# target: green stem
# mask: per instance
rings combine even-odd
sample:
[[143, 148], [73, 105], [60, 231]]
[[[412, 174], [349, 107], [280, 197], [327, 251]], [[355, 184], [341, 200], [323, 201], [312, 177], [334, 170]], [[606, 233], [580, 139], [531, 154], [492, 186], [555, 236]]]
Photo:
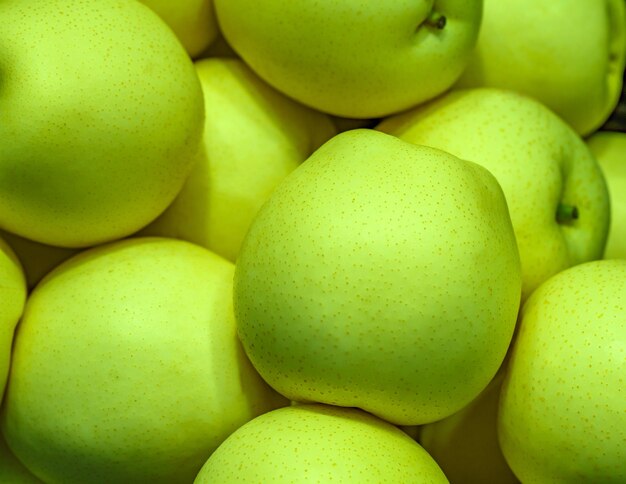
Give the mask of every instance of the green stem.
[[576, 206], [562, 203], [559, 203], [556, 214], [556, 219], [558, 223], [569, 223], [574, 220], [578, 219], [579, 215], [578, 210]]
[[440, 30], [444, 28], [446, 24], [447, 20], [445, 16], [437, 12], [432, 11], [429, 15], [425, 21], [426, 24], [436, 28]]

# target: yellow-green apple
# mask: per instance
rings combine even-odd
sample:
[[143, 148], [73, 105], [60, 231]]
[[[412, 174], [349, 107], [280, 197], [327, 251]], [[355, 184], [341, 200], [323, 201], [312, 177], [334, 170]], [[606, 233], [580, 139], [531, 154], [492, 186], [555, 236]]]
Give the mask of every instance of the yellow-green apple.
[[342, 484], [381, 482], [412, 483], [448, 483], [447, 479], [435, 462], [422, 447], [396, 427], [361, 410], [335, 407], [321, 404], [307, 404], [282, 408], [264, 414], [247, 423], [232, 434], [208, 460], [194, 481], [195, 484], [232, 483], [253, 483], [264, 482], [276, 484], [330, 482]]
[[498, 432], [504, 456], [519, 479], [524, 483], [626, 483], [626, 404], [624, 379], [626, 372], [626, 259], [593, 261], [564, 270], [541, 285], [531, 296], [522, 309], [519, 331], [514, 344], [502, 389], [498, 419]]
[[26, 279], [20, 262], [15, 253], [5, 240], [0, 237], [0, 400], [4, 392], [10, 366], [14, 332], [23, 311], [27, 295]]
[[240, 339], [253, 364], [268, 383], [290, 399], [359, 407], [398, 425], [416, 425], [444, 418], [466, 405], [490, 382], [503, 359], [513, 332], [520, 301], [521, 279], [518, 252], [504, 196], [495, 178], [486, 169], [436, 149], [415, 146], [374, 130], [361, 129], [341, 133], [324, 144], [277, 187], [253, 222], [243, 243], [235, 273], [234, 301]]
[[598, 162], [607, 182], [611, 206], [611, 217], [608, 237], [604, 254], [604, 258], [619, 258], [626, 259], [626, 133], [621, 132], [599, 131], [587, 138], [587, 144]]
[[508, 466], [499, 445], [497, 431], [497, 412], [500, 392], [504, 375], [504, 365], [486, 388], [475, 400], [458, 412], [444, 419], [420, 427], [420, 431], [418, 441], [440, 466], [452, 484], [483, 484], [487, 483], [508, 484], [515, 484], [519, 482]]
[[36, 477], [16, 458], [7, 445], [3, 437], [0, 434], [0, 482], [7, 484], [44, 484]]
[[289, 96], [316, 109], [340, 116], [358, 118], [375, 118], [408, 108], [442, 93], [456, 81], [465, 67], [477, 39], [482, 11], [482, 0], [426, 0], [383, 2], [360, 0], [301, 0], [297, 2], [285, 0], [267, 0], [261, 3], [250, 0], [214, 0], [216, 13], [223, 35], [238, 54], [266, 81]]
[[13, 250], [20, 262], [23, 269], [27, 284], [27, 287], [30, 291], [45, 275], [62, 262], [78, 253], [79, 249], [73, 249], [47, 245], [36, 242], [16, 235], [6, 231], [0, 230], [0, 237], [4, 238]]
[[161, 238], [131, 238], [83, 251], [49, 273], [31, 293], [16, 333], [11, 370], [1, 416], [2, 430], [11, 449], [31, 472], [46, 482], [117, 482], [190, 483], [210, 455], [229, 434], [253, 417], [289, 402], [269, 388], [251, 366], [237, 338], [232, 303], [233, 264], [207, 250], [187, 242]]
[[176, 196], [190, 170], [200, 142], [204, 113], [201, 88], [191, 61], [173, 33], [157, 15], [139, 2], [122, 0], [50, 0], [34, 3], [27, 0], [0, 1], [0, 75], [2, 82], [0, 103], [0, 228], [48, 245], [84, 247], [120, 238], [135, 232], [158, 216]]
[[450, 92], [427, 104], [386, 119], [376, 128], [413, 143], [435, 147], [484, 166], [497, 178], [506, 197], [521, 256], [523, 283], [523, 301], [542, 282], [552, 275], [572, 265], [602, 257], [609, 225], [609, 199], [605, 181], [600, 168], [582, 139], [561, 119], [538, 101], [511, 91], [488, 88], [478, 88]]
[[173, 204], [154, 222], [140, 233], [180, 238], [208, 248], [230, 260], [235, 260], [248, 227], [260, 207], [278, 183], [309, 156], [312, 152], [337, 132], [329, 116], [312, 110], [297, 103], [278, 92], [261, 80], [239, 59], [212, 58], [197, 61], [195, 65], [201, 82], [207, 113], [201, 155], [181, 192]]
[[581, 135], [587, 135], [602, 125], [610, 115], [619, 100], [626, 57], [626, 8], [624, 0], [552, 0], [548, 2], [541, 0], [484, 0], [484, 13], [476, 49], [472, 58], [456, 86], [462, 88], [485, 86], [516, 90], [538, 99], [565, 120]]
[[186, 0], [173, 2], [169, 0], [139, 0], [144, 4], [148, 6], [164, 20], [174, 32], [188, 53], [193, 58], [197, 57], [218, 37], [218, 28], [212, 0]]

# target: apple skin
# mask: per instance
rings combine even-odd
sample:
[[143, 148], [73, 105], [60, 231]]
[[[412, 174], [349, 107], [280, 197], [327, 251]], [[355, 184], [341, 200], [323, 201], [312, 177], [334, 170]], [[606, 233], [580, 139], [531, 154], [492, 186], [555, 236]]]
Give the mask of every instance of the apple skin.
[[336, 407], [318, 404], [308, 404], [282, 408], [262, 415], [249, 422], [233, 433], [209, 459], [195, 479], [194, 484], [271, 482], [275, 484], [329, 482], [350, 484], [355, 483], [388, 482], [407, 483], [448, 483], [447, 479], [435, 462], [417, 443], [396, 427], [361, 410]]
[[254, 366], [268, 383], [289, 399], [358, 407], [398, 425], [416, 425], [444, 418], [467, 404], [489, 383], [503, 360], [512, 335], [519, 306], [521, 287], [519, 258], [502, 190], [488, 170], [438, 150], [415, 146], [379, 132], [363, 129], [341, 133], [324, 144], [278, 186], [250, 226], [237, 262], [234, 284], [235, 311], [240, 339]]
[[86, 247], [130, 235], [156, 218], [175, 198], [191, 168], [199, 146], [204, 116], [201, 88], [191, 61], [176, 37], [158, 16], [141, 3], [122, 0], [50, 0], [34, 3], [27, 0], [7, 0], [0, 3], [0, 45], [0, 76], [3, 80], [0, 98], [0, 227], [23, 237], [47, 244], [69, 247]]
[[4, 393], [10, 366], [14, 332], [24, 309], [27, 293], [26, 281], [22, 266], [15, 253], [5, 240], [0, 237], [0, 399]]
[[586, 139], [587, 144], [600, 166], [607, 182], [611, 207], [611, 219], [608, 237], [604, 254], [604, 258], [609, 259], [615, 258], [626, 259], [626, 133], [620, 132], [598, 131]]
[[[214, 0], [215, 8], [222, 33], [232, 47], [258, 75], [282, 92], [302, 103], [324, 112], [348, 118], [377, 118], [408, 108], [442, 93], [456, 81], [465, 67], [477, 39], [482, 11], [482, 0], [439, 0], [422, 0], [395, 2], [375, 2], [363, 0], [301, 0], [297, 2], [286, 0]], [[442, 30], [425, 22], [433, 10], [448, 20]]]
[[170, 27], [192, 58], [196, 58], [211, 45], [219, 33], [212, 0], [179, 0], [175, 2], [168, 0], [139, 0], [160, 16]]
[[589, 262], [560, 272], [541, 285], [531, 296], [522, 308], [519, 332], [514, 343], [501, 395], [498, 423], [499, 436], [504, 456], [519, 479], [525, 483], [626, 483], [626, 419], [624, 391], [624, 378], [626, 367], [626, 260], [613, 259]]
[[626, 57], [626, 8], [624, 0], [576, 0], [575, 8], [570, 0], [485, 0], [482, 25], [473, 57], [455, 87], [464, 88], [484, 86], [515, 90], [535, 98], [553, 110], [583, 136], [592, 133], [607, 120], [619, 100]]
[[154, 238], [131, 238], [81, 252], [49, 273], [31, 293], [16, 335], [10, 377], [0, 418], [3, 433], [12, 451], [31, 472], [46, 482], [115, 482], [190, 483], [210, 455], [231, 432], [257, 415], [289, 403], [264, 382], [250, 364], [237, 338], [232, 303], [233, 264], [198, 246], [183, 241]]
[[[607, 238], [610, 212], [606, 183], [599, 166], [582, 139], [561, 119], [538, 101], [511, 91], [489, 88], [478, 88], [450, 92], [430, 102], [401, 114], [385, 119], [376, 129], [397, 136], [403, 140], [444, 150], [460, 158], [478, 163], [488, 169], [500, 183], [506, 197], [520, 253], [523, 279], [523, 301], [542, 282], [557, 272], [576, 264], [601, 258]], [[577, 206], [578, 216], [576, 220], [557, 221], [557, 212], [559, 205]]]
[[316, 149], [335, 134], [336, 130], [329, 116], [307, 108], [284, 96], [265, 83], [240, 60], [215, 58], [197, 61], [195, 65], [202, 87], [207, 115], [203, 135], [203, 143], [200, 156], [178, 197], [163, 214], [141, 232], [141, 234], [180, 238], [201, 245], [230, 260], [235, 261], [244, 237], [256, 213], [278, 184]]
[[0, 482], [8, 484], [45, 484], [32, 474], [13, 454], [7, 445], [3, 437], [0, 434]]

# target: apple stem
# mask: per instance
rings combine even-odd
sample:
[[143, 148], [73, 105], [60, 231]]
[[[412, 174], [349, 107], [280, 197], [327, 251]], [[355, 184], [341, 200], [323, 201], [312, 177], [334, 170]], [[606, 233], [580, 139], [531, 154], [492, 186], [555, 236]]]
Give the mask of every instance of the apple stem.
[[571, 205], [560, 203], [557, 208], [556, 219], [558, 223], [568, 223], [574, 220], [578, 219], [579, 215], [577, 207], [575, 205]]
[[428, 25], [435, 27], [440, 30], [444, 28], [446, 24], [447, 20], [445, 16], [437, 12], [432, 11], [428, 17], [425, 22]]

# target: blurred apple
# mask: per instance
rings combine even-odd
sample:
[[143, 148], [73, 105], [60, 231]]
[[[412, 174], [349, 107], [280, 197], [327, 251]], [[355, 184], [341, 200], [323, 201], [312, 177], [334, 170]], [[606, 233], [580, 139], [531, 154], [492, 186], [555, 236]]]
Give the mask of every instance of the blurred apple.
[[512, 89], [536, 98], [555, 112], [566, 121], [581, 135], [587, 135], [601, 126], [608, 118], [618, 102], [626, 58], [626, 8], [624, 0], [550, 0], [484, 0], [484, 15], [474, 56], [456, 86], [465, 88], [483, 86]]
[[16, 458], [7, 445], [3, 437], [0, 434], [0, 482], [7, 484], [44, 484], [36, 477]]
[[601, 171], [585, 143], [565, 122], [536, 100], [505, 90], [483, 88], [454, 91], [424, 105], [383, 121], [377, 129], [413, 143], [442, 149], [458, 157], [478, 163], [488, 169], [500, 183], [506, 197], [521, 257], [523, 284], [523, 301], [542, 282], [554, 274], [573, 265], [602, 257], [607, 236], [609, 220], [609, 199], [605, 181]]
[[518, 253], [502, 189], [486, 169], [435, 149], [415, 146], [374, 130], [354, 130], [337, 135], [320, 148], [280, 184], [254, 220], [242, 246], [235, 273], [234, 301], [240, 339], [253, 364], [268, 383], [292, 400], [358, 407], [398, 425], [415, 425], [438, 420], [457, 411], [475, 398], [494, 376], [503, 359], [511, 339], [520, 302], [521, 280]]
[[513, 347], [501, 395], [498, 430], [504, 456], [519, 479], [524, 483], [626, 483], [626, 406], [624, 378], [626, 371], [626, 260], [614, 259], [589, 262], [563, 271], [549, 279], [534, 292], [522, 309], [519, 332]]
[[156, 218], [175, 198], [190, 170], [200, 142], [204, 114], [201, 89], [191, 61], [175, 36], [157, 15], [138, 2], [122, 0], [41, 1], [5, 0], [0, 3], [0, 76], [2, 83], [0, 96], [0, 228], [38, 242], [67, 247], [85, 247], [130, 235]]
[[202, 86], [207, 115], [205, 124], [201, 156], [178, 197], [162, 216], [140, 233], [180, 238], [205, 247], [232, 261], [236, 259], [243, 239], [255, 215], [277, 185], [316, 149], [337, 132], [328, 116], [300, 105], [276, 91], [261, 80], [240, 60], [215, 58], [196, 61], [196, 67]]
[[448, 480], [432, 458], [412, 439], [394, 426], [360, 410], [340, 408], [318, 404], [311, 404], [288, 407], [269, 412], [251, 421], [236, 431], [223, 443], [202, 468], [194, 483], [203, 484], [257, 483], [262, 482], [279, 484], [332, 482], [349, 484], [378, 482], [446, 484]]
[[45, 482], [113, 482], [190, 483], [210, 455], [229, 434], [255, 416], [289, 403], [268, 387], [251, 366], [237, 338], [232, 305], [233, 264], [200, 247], [182, 241], [154, 238], [138, 238], [108, 244], [79, 253], [46, 276], [31, 294], [16, 335], [9, 382], [2, 410], [2, 430], [12, 451], [30, 471]]
[[611, 218], [609, 232], [604, 255], [605, 259], [617, 258], [626, 259], [626, 133], [620, 132], [600, 131], [587, 138], [587, 143], [591, 151], [596, 158], [603, 172], [607, 182], [611, 205]]
[[349, 118], [375, 118], [405, 109], [436, 96], [450, 87], [458, 78], [466, 65], [477, 38], [482, 12], [482, 0], [424, 0], [393, 2], [310, 0], [291, 1], [215, 0], [215, 8], [222, 33], [233, 48], [259, 76], [284, 93], [304, 104], [328, 113]]

